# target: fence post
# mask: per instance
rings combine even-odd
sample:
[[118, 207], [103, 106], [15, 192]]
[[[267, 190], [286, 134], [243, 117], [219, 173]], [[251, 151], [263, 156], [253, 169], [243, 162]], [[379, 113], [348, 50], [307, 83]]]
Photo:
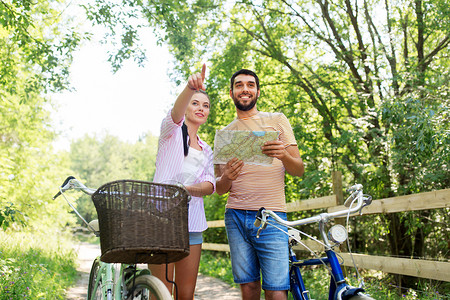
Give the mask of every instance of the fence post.
[[[333, 192], [336, 196], [336, 205], [343, 205], [344, 201], [343, 189], [342, 180], [342, 175], [341, 171], [332, 171], [332, 176]], [[343, 218], [336, 218], [334, 223], [339, 224], [345, 226], [345, 219]], [[345, 252], [349, 251], [346, 243], [342, 243], [340, 247], [340, 250]], [[347, 272], [346, 267], [343, 267], [344, 275]]]
[[333, 192], [336, 196], [336, 205], [343, 205], [344, 201], [343, 194], [342, 179], [342, 175], [341, 171], [332, 171], [332, 178]]

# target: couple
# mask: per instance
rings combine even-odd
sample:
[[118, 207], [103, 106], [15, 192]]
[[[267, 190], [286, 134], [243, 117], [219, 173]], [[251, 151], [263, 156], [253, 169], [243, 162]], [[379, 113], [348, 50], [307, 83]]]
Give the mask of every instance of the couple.
[[[288, 238], [284, 233], [269, 227], [256, 239], [256, 229], [253, 225], [257, 211], [262, 206], [277, 212], [280, 217], [286, 219], [286, 207], [284, 191], [284, 179], [285, 171], [294, 176], [302, 176], [304, 168], [290, 123], [282, 113], [271, 113], [259, 112], [255, 106], [260, 93], [258, 76], [253, 72], [244, 68], [231, 76], [230, 95], [236, 107], [237, 118], [224, 129], [229, 130], [276, 131], [280, 133], [278, 140], [265, 143], [262, 150], [264, 154], [275, 158], [271, 166], [244, 165], [243, 161], [233, 158], [227, 164], [215, 166], [215, 176], [213, 169], [213, 156], [211, 148], [198, 137], [197, 133], [200, 125], [206, 122], [211, 104], [204, 85], [206, 66], [203, 65], [201, 73], [196, 73], [190, 76], [186, 86], [176, 100], [174, 106], [162, 122], [156, 163], [155, 182], [165, 182], [175, 180], [183, 183], [192, 197], [189, 207], [189, 229], [190, 255], [180, 261], [169, 265], [168, 278], [173, 279], [175, 270], [175, 279], [178, 289], [178, 299], [193, 299], [201, 252], [202, 233], [207, 227], [202, 197], [216, 192], [221, 195], [229, 192], [225, 215], [226, 230], [230, 247], [234, 281], [240, 285], [243, 299], [260, 299], [261, 288], [260, 271], [262, 275], [262, 287], [265, 291], [266, 299], [287, 299], [287, 292], [289, 288], [288, 263]], [[150, 265], [153, 274], [162, 280], [171, 291], [173, 286], [166, 281], [166, 265]]]

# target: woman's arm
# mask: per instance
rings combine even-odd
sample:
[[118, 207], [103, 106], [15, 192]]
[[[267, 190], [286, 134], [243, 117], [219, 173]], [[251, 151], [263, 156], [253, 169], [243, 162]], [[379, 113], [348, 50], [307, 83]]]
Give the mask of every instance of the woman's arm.
[[213, 183], [209, 182], [210, 181], [207, 181], [199, 183], [193, 185], [187, 186], [186, 187], [191, 196], [200, 197], [201, 197], [212, 194], [214, 192], [214, 188]]
[[206, 64], [203, 64], [201, 73], [196, 73], [190, 76], [187, 83], [185, 87], [176, 100], [173, 108], [171, 113], [173, 122], [178, 124], [182, 121], [184, 116], [190, 100], [195, 91], [200, 89], [205, 90], [205, 87], [203, 83], [205, 79], [206, 69]]

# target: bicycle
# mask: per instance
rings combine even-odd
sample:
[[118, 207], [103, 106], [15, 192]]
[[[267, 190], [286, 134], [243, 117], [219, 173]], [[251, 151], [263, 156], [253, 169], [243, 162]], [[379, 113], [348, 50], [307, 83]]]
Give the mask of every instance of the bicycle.
[[[344, 210], [328, 213], [324, 213], [311, 217], [294, 221], [286, 221], [277, 216], [273, 211], [267, 210], [262, 207], [258, 212], [254, 225], [259, 228], [257, 232], [257, 237], [259, 237], [260, 232], [270, 225], [275, 227], [289, 236], [289, 259], [290, 293], [295, 300], [310, 300], [310, 293], [307, 289], [302, 276], [300, 268], [307, 266], [325, 266], [328, 270], [330, 274], [330, 282], [328, 300], [356, 300], [360, 299], [373, 300], [374, 299], [364, 293], [363, 284], [362, 280], [359, 287], [352, 287], [347, 283], [338, 259], [338, 254], [333, 250], [348, 239], [348, 229], [341, 225], [337, 224], [330, 228], [328, 236], [325, 231], [325, 225], [331, 220], [337, 217], [347, 216], [347, 225], [350, 216], [371, 203], [371, 196], [363, 194], [363, 185], [357, 184], [346, 190], [352, 194], [346, 199], [344, 205], [349, 208]], [[313, 223], [319, 223], [319, 230], [323, 243], [311, 236], [293, 227]], [[312, 250], [301, 241], [301, 234], [323, 245], [325, 248], [326, 257], [320, 257]], [[293, 247], [298, 244], [300, 244], [310, 251], [317, 258], [307, 259], [301, 261], [297, 260]], [[287, 226], [288, 232], [276, 226], [277, 224]], [[349, 251], [351, 255], [349, 242], [348, 244]], [[356, 202], [356, 206], [352, 206]]]
[[[164, 283], [156, 277], [147, 269], [137, 269], [136, 264], [157, 264], [175, 262], [189, 255], [189, 241], [187, 225], [187, 212], [190, 195], [183, 186], [131, 180], [122, 180], [110, 182], [96, 189], [88, 188], [74, 177], [70, 175], [61, 186], [59, 191], [53, 198], [63, 195], [66, 201], [76, 214], [96, 236], [100, 237], [101, 255], [94, 260], [90, 273], [88, 288], [88, 300], [95, 299], [152, 299], [167, 300], [172, 298]], [[72, 189], [79, 190], [92, 197], [99, 219], [88, 223], [81, 215], [67, 198], [65, 192]]]

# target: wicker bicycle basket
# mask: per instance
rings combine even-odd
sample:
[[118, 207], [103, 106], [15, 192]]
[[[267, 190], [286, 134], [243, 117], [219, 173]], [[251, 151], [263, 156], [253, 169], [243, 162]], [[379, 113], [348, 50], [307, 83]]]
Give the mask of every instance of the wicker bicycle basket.
[[129, 264], [144, 263], [159, 264], [177, 261], [189, 255], [188, 216], [188, 203], [189, 195], [185, 189], [179, 186], [132, 180], [121, 180], [108, 183], [102, 186], [91, 196], [96, 208], [99, 220], [101, 251], [101, 260], [108, 263], [125, 263]]

